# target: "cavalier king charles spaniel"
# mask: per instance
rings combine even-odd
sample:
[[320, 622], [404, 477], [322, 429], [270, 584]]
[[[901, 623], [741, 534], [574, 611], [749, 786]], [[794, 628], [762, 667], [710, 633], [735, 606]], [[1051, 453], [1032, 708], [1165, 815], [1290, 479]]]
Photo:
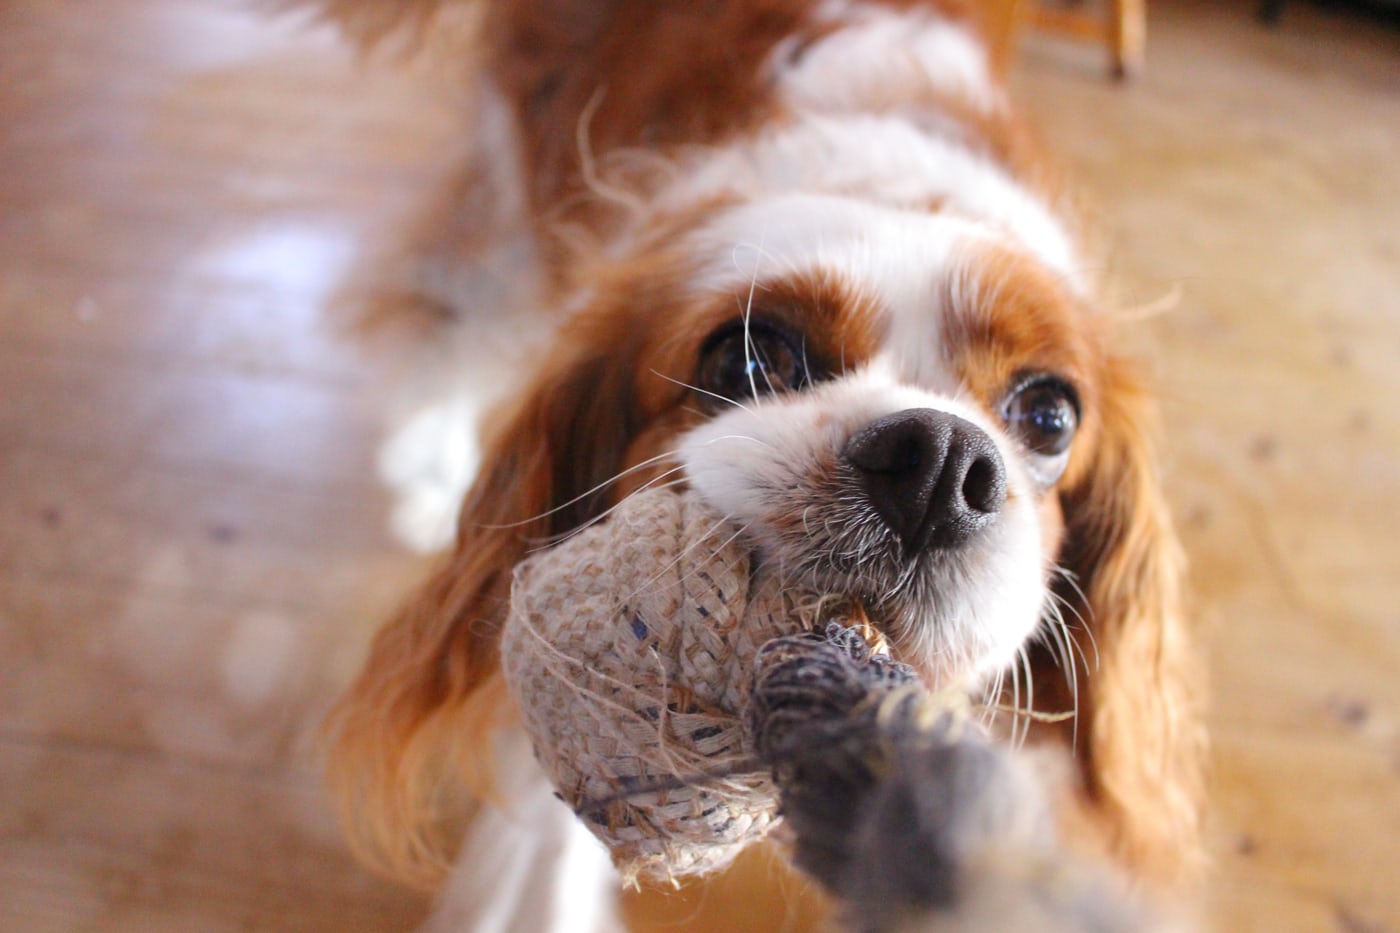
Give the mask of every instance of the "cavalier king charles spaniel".
[[820, 592], [849, 594], [929, 684], [969, 683], [999, 715], [1009, 742], [1060, 752], [1066, 774], [1062, 817], [1073, 835], [1150, 887], [1179, 885], [1197, 863], [1203, 744], [1198, 659], [1178, 600], [1182, 562], [1153, 463], [1151, 406], [1131, 363], [1115, 349], [1115, 318], [1099, 304], [1068, 200], [1014, 112], [998, 66], [980, 38], [978, 8], [952, 0], [323, 0], [318, 4], [366, 42], [397, 31], [421, 39], [422, 54], [451, 58], [479, 97], [478, 157], [490, 160], [491, 197], [515, 216], [458, 216], [450, 228], [480, 240], [512, 227], [527, 245], [530, 305], [549, 335], [522, 380], [471, 428], [481, 439], [448, 554], [382, 631], [333, 720], [333, 766], [360, 849], [405, 877], [431, 877], [461, 848], [445, 918], [472, 930], [593, 930], [612, 924], [606, 859], [537, 773], [502, 692], [497, 647], [515, 564], [645, 487], [682, 483], [743, 528], [761, 560]]

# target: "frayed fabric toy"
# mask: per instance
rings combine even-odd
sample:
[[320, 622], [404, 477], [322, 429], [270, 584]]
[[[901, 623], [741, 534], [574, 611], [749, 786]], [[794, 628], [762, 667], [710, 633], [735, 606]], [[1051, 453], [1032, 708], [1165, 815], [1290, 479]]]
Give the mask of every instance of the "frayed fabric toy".
[[505, 676], [539, 760], [562, 798], [609, 848], [627, 879], [673, 879], [717, 869], [770, 829], [779, 800], [767, 768], [754, 757], [744, 722], [758, 649], [775, 637], [812, 629], [830, 602], [784, 588], [779, 578], [756, 573], [738, 530], [688, 495], [654, 490], [630, 497], [604, 521], [527, 560], [518, 568], [501, 649]]

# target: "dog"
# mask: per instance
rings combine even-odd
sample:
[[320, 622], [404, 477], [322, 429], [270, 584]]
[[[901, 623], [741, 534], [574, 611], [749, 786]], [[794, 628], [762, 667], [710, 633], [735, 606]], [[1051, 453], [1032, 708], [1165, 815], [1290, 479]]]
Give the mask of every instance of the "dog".
[[[634, 491], [680, 484], [743, 528], [761, 563], [816, 591], [855, 599], [892, 645], [930, 684], [968, 683], [994, 709], [1012, 743], [1059, 751], [1071, 770], [1061, 811], [1073, 836], [1158, 891], [1189, 884], [1200, 862], [1203, 738], [1201, 667], [1181, 603], [1182, 562], [1153, 460], [1154, 409], [1131, 361], [1115, 347], [1117, 323], [1098, 298], [1070, 199], [1015, 111], [980, 33], [981, 11], [956, 0], [321, 0], [321, 7], [363, 42], [404, 34], [448, 58], [480, 96], [479, 155], [490, 164], [497, 212], [481, 211], [473, 238], [498, 224], [527, 245], [530, 313], [541, 322], [540, 351], [511, 369], [526, 373], [479, 422], [474, 473], [442, 561], [375, 638], [368, 660], [333, 715], [332, 772], [363, 852], [403, 877], [436, 878], [461, 844], [452, 893], [438, 919], [463, 930], [608, 930], [616, 925], [606, 859], [553, 797], [514, 731], [501, 687], [496, 644], [509, 601], [512, 567], [532, 551], [605, 516]], [[453, 431], [478, 431], [470, 403], [451, 418]]]

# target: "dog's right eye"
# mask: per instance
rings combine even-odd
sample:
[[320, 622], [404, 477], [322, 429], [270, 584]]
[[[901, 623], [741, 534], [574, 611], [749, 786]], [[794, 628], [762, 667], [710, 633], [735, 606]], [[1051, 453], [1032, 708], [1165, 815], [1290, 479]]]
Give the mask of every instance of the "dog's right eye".
[[1024, 443], [1029, 455], [1028, 467], [1032, 475], [1043, 488], [1048, 488], [1058, 481], [1068, 462], [1070, 448], [1080, 421], [1080, 405], [1077, 394], [1067, 382], [1051, 374], [1037, 374], [1023, 380], [1010, 394], [1004, 405], [1004, 416], [1009, 427]]
[[765, 395], [803, 388], [810, 380], [804, 349], [800, 341], [784, 329], [762, 321], [739, 321], [721, 328], [709, 337], [701, 349], [695, 384], [703, 404], [713, 410], [731, 403], [740, 403]]

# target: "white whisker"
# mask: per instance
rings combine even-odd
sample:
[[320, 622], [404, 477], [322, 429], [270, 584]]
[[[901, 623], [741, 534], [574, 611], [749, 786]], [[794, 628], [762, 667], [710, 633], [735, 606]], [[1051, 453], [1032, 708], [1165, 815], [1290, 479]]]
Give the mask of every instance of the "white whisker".
[[[713, 522], [707, 531], [688, 544], [670, 561], [648, 579], [641, 582], [629, 594], [618, 601], [619, 605], [625, 604], [662, 578], [668, 571], [682, 562], [686, 557], [707, 540], [709, 536], [729, 522], [731, 517], [726, 515]], [[719, 552], [736, 540], [745, 532], [745, 528], [737, 528], [734, 533], [713, 547], [715, 552]]]
[[1071, 748], [1077, 748], [1079, 702], [1078, 667], [1071, 646], [1073, 639], [1059, 606], [1054, 600], [1046, 606], [1046, 629], [1053, 642], [1059, 665], [1065, 675], [1072, 702], [1073, 721], [1072, 725]]
[[[624, 504], [625, 499], [582, 522], [577, 526], [557, 534], [534, 540], [532, 550], [540, 550], [559, 545], [603, 521]], [[647, 490], [663, 490], [681, 487], [687, 482], [684, 478], [663, 482], [667, 477], [682, 471], [683, 467], [677, 467], [647, 481], [631, 493], [627, 498]]]
[[752, 308], [758, 277], [758, 273], [763, 255], [763, 243], [761, 239], [758, 247], [748, 293], [743, 309], [743, 330], [746, 373], [749, 381], [752, 398], [757, 399], [758, 394], [754, 377], [754, 363], [752, 355], [751, 322]]
[[1034, 680], [1029, 670], [1030, 664], [1028, 655], [1022, 655], [1022, 665], [1026, 671], [1027, 689], [1026, 702], [1021, 714], [1021, 733], [1017, 748], [1023, 747], [1029, 739], [1030, 732], [1035, 720], [1034, 691]]
[[[1074, 616], [1079, 628], [1088, 637], [1094, 656], [1092, 666], [1085, 656], [1077, 638], [1072, 640], [1085, 665], [1086, 671], [1096, 670], [1100, 664], [1099, 651], [1092, 627], [1073, 604], [1056, 595], [1057, 602]], [[1069, 569], [1056, 565], [1053, 569], [1053, 573], [1065, 582], [1079, 598], [1079, 604], [1088, 607], [1092, 606], [1078, 582], [1077, 575]]]
[[747, 441], [773, 449], [775, 446], [754, 436], [741, 434], [729, 434], [708, 438], [705, 442], [704, 446], [709, 446], [722, 441]]
[[[498, 530], [522, 527], [557, 513], [583, 500], [634, 473], [679, 455], [677, 451], [671, 450], [642, 461], [617, 473], [586, 491], [541, 513], [514, 522], [495, 524], [475, 524], [471, 527], [482, 529]], [[662, 475], [670, 475], [684, 467], [677, 467]]]
[[750, 411], [749, 407], [739, 401], [668, 376], [654, 369], [649, 369], [651, 373], [678, 386], [715, 399], [724, 403], [732, 405], [744, 411]]

